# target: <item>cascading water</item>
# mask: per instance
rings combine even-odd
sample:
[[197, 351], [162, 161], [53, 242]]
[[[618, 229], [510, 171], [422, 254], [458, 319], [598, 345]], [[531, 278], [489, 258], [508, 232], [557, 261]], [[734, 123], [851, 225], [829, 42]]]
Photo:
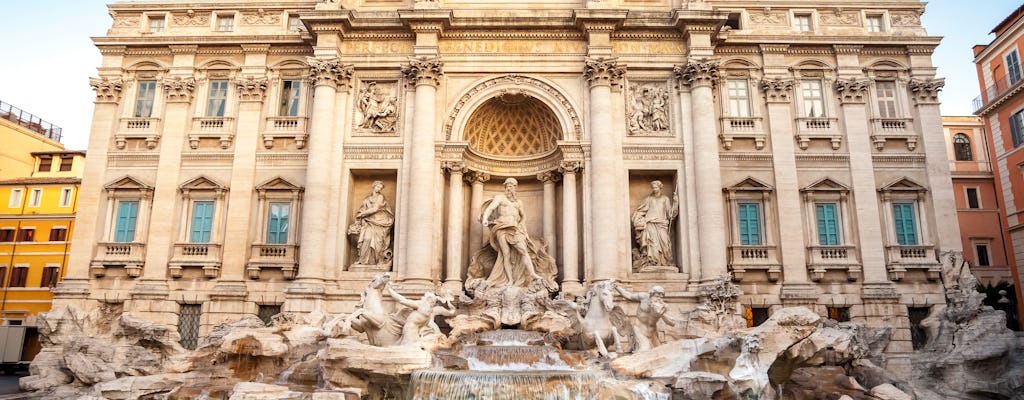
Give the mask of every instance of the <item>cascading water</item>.
[[413, 372], [410, 383], [411, 400], [468, 400], [472, 399], [505, 400], [545, 400], [590, 399], [597, 398], [602, 380], [608, 377], [608, 372], [587, 370], [582, 355], [572, 352], [567, 352], [545, 344], [542, 336], [536, 332], [513, 330], [482, 332], [476, 342], [463, 347], [455, 356], [466, 360], [467, 370], [430, 369]]

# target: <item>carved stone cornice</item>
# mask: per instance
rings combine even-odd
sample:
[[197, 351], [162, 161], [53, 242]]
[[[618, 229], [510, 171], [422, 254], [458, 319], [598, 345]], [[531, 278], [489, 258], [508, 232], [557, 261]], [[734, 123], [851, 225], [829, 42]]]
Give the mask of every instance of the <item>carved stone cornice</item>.
[[836, 54], [860, 54], [864, 46], [860, 45], [834, 45], [833, 48]]
[[834, 85], [836, 92], [842, 104], [862, 104], [866, 102], [869, 85], [869, 81], [855, 78], [851, 78], [849, 79], [840, 79], [835, 82]]
[[330, 86], [340, 90], [349, 90], [351, 78], [354, 72], [354, 67], [350, 64], [342, 64], [337, 57], [327, 58], [307, 57], [307, 63], [310, 67], [309, 81], [314, 87], [322, 85]]
[[481, 184], [485, 183], [490, 180], [491, 177], [490, 174], [483, 172], [471, 170], [467, 170], [463, 175], [465, 181], [471, 184], [479, 183]]
[[445, 171], [450, 174], [463, 174], [467, 172], [466, 165], [463, 161], [459, 160], [454, 160], [450, 161], [442, 161], [441, 168]]
[[240, 102], [262, 102], [267, 88], [268, 79], [264, 77], [256, 77], [250, 76], [240, 78], [235, 81], [236, 87]]
[[790, 103], [792, 99], [794, 81], [790, 79], [765, 79], [761, 81], [761, 89], [765, 97], [766, 102], [771, 103]]
[[551, 171], [547, 171], [536, 174], [538, 181], [543, 183], [550, 182], [554, 183], [560, 180], [560, 176], [557, 170], [553, 170]]
[[112, 80], [105, 77], [101, 78], [90, 78], [89, 82], [96, 94], [96, 103], [117, 103], [120, 99], [123, 82], [119, 79], [114, 79]]
[[199, 45], [168, 45], [171, 54], [194, 54], [197, 52]]
[[565, 160], [560, 163], [558, 168], [558, 172], [564, 175], [567, 174], [575, 174], [582, 170], [583, 166], [582, 161], [569, 160]]
[[439, 85], [441, 76], [443, 76], [442, 68], [443, 64], [438, 57], [430, 56], [410, 57], [408, 64], [402, 66], [401, 71], [404, 77], [409, 80], [412, 86], [428, 85], [435, 87]]
[[611, 86], [619, 84], [626, 71], [626, 65], [619, 65], [616, 58], [609, 58], [599, 57], [585, 59], [584, 76], [591, 86]]
[[172, 78], [165, 78], [162, 82], [163, 88], [168, 102], [190, 102], [195, 85], [195, 79], [191, 77], [182, 78], [180, 77], [174, 77]]
[[680, 86], [689, 86], [690, 88], [707, 87], [713, 87], [720, 77], [718, 69], [719, 65], [718, 61], [705, 58], [698, 60], [692, 60], [683, 65], [678, 65], [674, 67], [673, 72], [676, 78], [680, 82]]
[[926, 105], [939, 104], [939, 93], [943, 88], [945, 84], [943, 77], [938, 79], [911, 79], [908, 85], [915, 101], [917, 105]]
[[760, 49], [763, 54], [787, 54], [789, 50], [789, 44], [761, 44]]

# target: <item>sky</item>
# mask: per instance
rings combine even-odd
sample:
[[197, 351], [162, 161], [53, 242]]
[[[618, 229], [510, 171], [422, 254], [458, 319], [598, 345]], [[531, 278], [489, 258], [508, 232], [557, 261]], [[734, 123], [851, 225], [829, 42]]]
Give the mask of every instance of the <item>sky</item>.
[[[22, 109], [63, 128], [63, 142], [68, 149], [84, 150], [87, 146], [94, 96], [87, 79], [95, 76], [102, 57], [89, 38], [104, 35], [111, 22], [105, 6], [106, 0], [2, 0], [4, 11], [0, 19], [0, 36], [3, 40], [4, 57], [0, 62], [0, 100]], [[971, 102], [980, 92], [973, 60], [972, 45], [989, 43], [993, 37], [989, 33], [993, 27], [1021, 4], [1020, 0], [934, 0], [929, 2], [922, 22], [930, 35], [945, 37], [932, 58], [938, 69], [938, 77], [946, 77], [946, 85], [941, 95], [943, 115], [971, 115]], [[41, 23], [40, 16], [45, 16], [45, 23]]]

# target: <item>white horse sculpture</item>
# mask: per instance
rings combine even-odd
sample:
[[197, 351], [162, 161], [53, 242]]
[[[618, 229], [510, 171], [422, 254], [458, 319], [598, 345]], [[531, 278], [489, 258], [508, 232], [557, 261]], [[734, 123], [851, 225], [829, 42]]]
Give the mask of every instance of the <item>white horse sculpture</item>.
[[396, 344], [401, 337], [404, 318], [397, 313], [390, 314], [385, 311], [383, 304], [383, 292], [390, 279], [389, 274], [382, 274], [373, 278], [363, 291], [360, 302], [356, 306], [356, 310], [345, 320], [345, 326], [350, 326], [358, 332], [365, 333], [369, 344], [376, 346], [388, 346]]
[[[608, 280], [592, 284], [588, 289], [583, 300], [583, 316], [578, 319], [579, 338], [583, 348], [591, 348], [596, 347], [600, 355], [605, 357], [609, 355], [608, 348], [614, 344], [616, 352], [623, 353], [626, 349], [623, 343], [628, 343], [628, 338], [620, 334], [620, 332], [630, 332], [628, 321], [623, 311], [613, 303], [614, 295], [614, 280]], [[580, 316], [579, 309], [576, 316]]]

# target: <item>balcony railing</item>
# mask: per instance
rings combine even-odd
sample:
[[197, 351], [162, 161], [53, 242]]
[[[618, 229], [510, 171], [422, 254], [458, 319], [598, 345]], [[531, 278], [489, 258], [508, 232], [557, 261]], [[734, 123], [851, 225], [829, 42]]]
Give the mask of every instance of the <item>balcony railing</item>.
[[123, 267], [129, 277], [137, 277], [141, 274], [142, 266], [144, 262], [145, 254], [145, 244], [134, 242], [98, 242], [96, 256], [91, 265], [90, 269], [92, 275], [96, 277], [101, 277], [105, 276], [107, 267]]
[[801, 150], [806, 150], [809, 146], [811, 140], [821, 139], [829, 141], [833, 150], [839, 150], [842, 141], [842, 137], [837, 126], [838, 122], [838, 118], [818, 117], [801, 117], [796, 119], [797, 123], [796, 138], [799, 146]]
[[229, 148], [232, 142], [235, 130], [234, 123], [234, 118], [228, 117], [197, 117], [193, 119], [192, 129], [189, 133], [189, 144], [192, 149], [199, 149], [201, 139], [217, 139], [221, 148], [225, 149]]
[[7, 120], [50, 139], [58, 142], [61, 140], [62, 128], [54, 125], [32, 114], [11, 105], [0, 100], [0, 118]]
[[730, 150], [735, 139], [753, 139], [755, 149], [760, 150], [764, 148], [767, 134], [764, 131], [761, 118], [753, 117], [724, 117], [720, 118], [722, 130], [720, 137], [724, 150]]
[[846, 271], [848, 281], [854, 281], [859, 279], [861, 270], [856, 253], [856, 247], [852, 245], [845, 245], [829, 246], [816, 245], [808, 247], [808, 266], [812, 281], [820, 281], [828, 270], [841, 270]]
[[908, 151], [915, 151], [918, 140], [918, 136], [913, 126], [913, 118], [871, 118], [872, 128], [872, 140], [876, 150], [881, 151], [884, 149], [886, 141], [891, 140], [905, 140]]
[[294, 279], [296, 275], [298, 264], [298, 246], [293, 244], [253, 244], [250, 258], [247, 267], [247, 269], [250, 279], [259, 279], [261, 270], [268, 268], [280, 268], [285, 278], [286, 279]]
[[907, 270], [916, 269], [924, 270], [929, 280], [938, 280], [941, 272], [941, 267], [935, 254], [934, 246], [929, 244], [923, 245], [890, 245], [886, 246], [886, 250], [888, 262], [888, 271], [892, 280], [901, 280]]
[[780, 277], [781, 271], [781, 264], [778, 257], [778, 250], [777, 246], [771, 245], [735, 245], [730, 246], [729, 255], [730, 259], [729, 264], [731, 270], [736, 280], [742, 280], [745, 273], [749, 270], [762, 270], [766, 271], [769, 280], [775, 281]]
[[127, 140], [138, 139], [143, 140], [148, 149], [153, 149], [156, 147], [161, 129], [161, 120], [158, 118], [136, 117], [130, 118], [121, 118], [120, 125], [118, 131], [115, 135], [115, 144], [118, 149], [124, 149], [127, 145]]
[[304, 148], [308, 130], [307, 118], [303, 117], [292, 117], [267, 117], [263, 135], [264, 147], [270, 150], [273, 146], [274, 140], [278, 138], [290, 138], [294, 139], [296, 147], [300, 149]]
[[221, 263], [221, 245], [217, 243], [175, 243], [172, 257], [168, 265], [170, 275], [174, 278], [180, 278], [183, 274], [184, 267], [199, 267], [203, 269], [204, 275], [208, 278], [214, 278], [218, 276]]
[[1024, 83], [1024, 79], [1021, 79], [1016, 82], [1009, 82], [1006, 76], [995, 81], [993, 85], [989, 86], [977, 97], [973, 101], [974, 112], [977, 112], [985, 106], [998, 99], [1004, 94], [1010, 90]]

